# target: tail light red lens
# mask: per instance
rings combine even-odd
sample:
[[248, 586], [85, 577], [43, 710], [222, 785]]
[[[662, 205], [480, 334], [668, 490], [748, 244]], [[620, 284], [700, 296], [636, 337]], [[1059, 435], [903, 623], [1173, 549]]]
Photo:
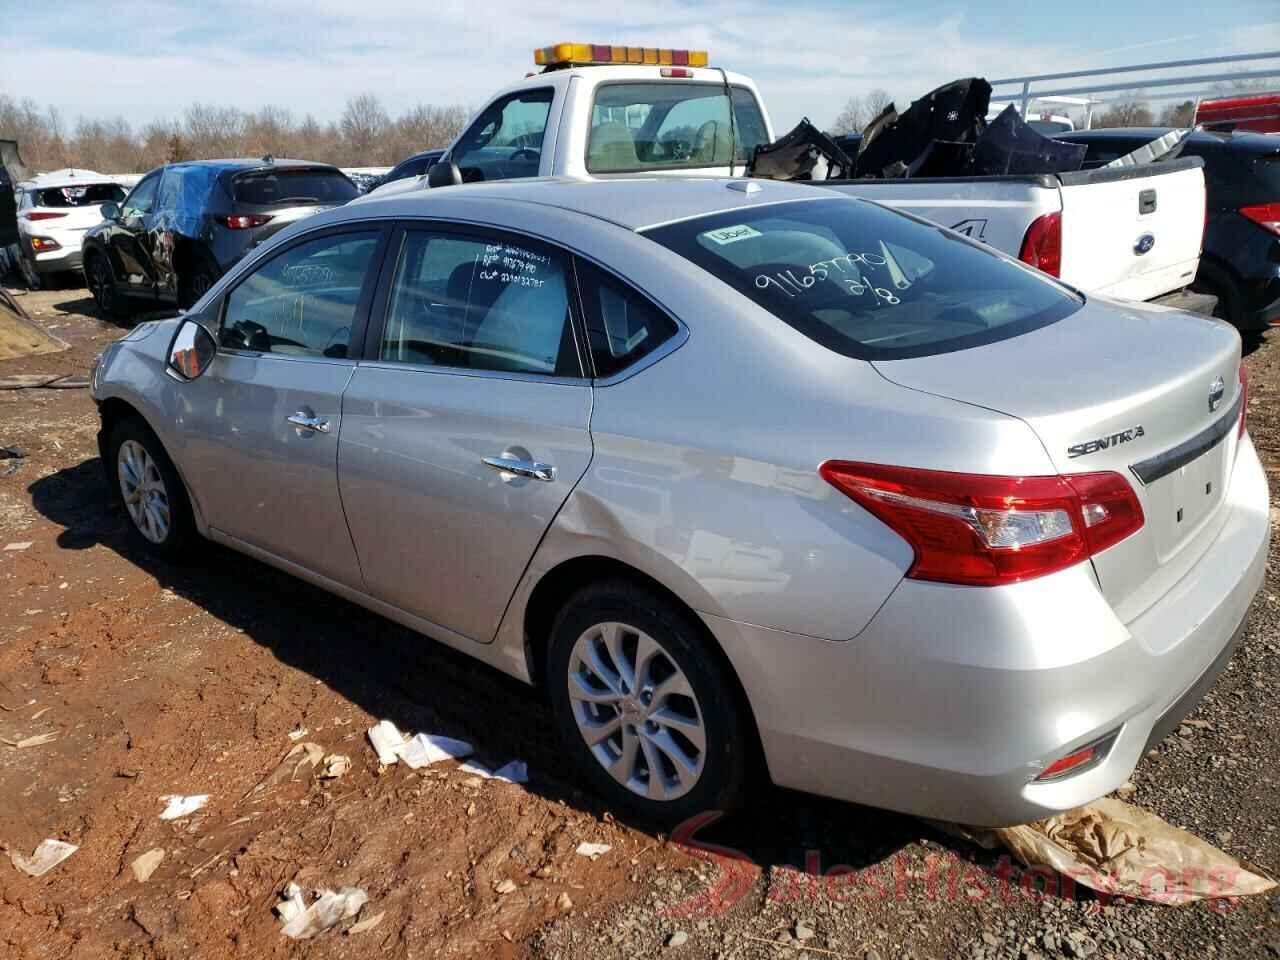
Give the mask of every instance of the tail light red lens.
[[908, 578], [977, 586], [1008, 584], [1049, 574], [1085, 560], [1137, 531], [1144, 523], [1143, 511], [1131, 486], [1120, 473], [1106, 472], [1060, 476], [1014, 477], [956, 473], [843, 461], [828, 461], [819, 466], [820, 475], [899, 534], [912, 546], [915, 555]]
[[68, 214], [60, 212], [41, 212], [33, 211], [22, 214], [22, 218], [28, 221], [38, 221], [51, 220], [65, 217]]
[[1041, 216], [1031, 223], [1024, 237], [1019, 254], [1020, 260], [1054, 277], [1060, 277], [1062, 256], [1062, 212], [1052, 212]]
[[1264, 204], [1247, 206], [1240, 208], [1239, 212], [1246, 217], [1273, 234], [1280, 236], [1280, 203], [1270, 203]]
[[56, 241], [50, 238], [42, 237], [31, 237], [29, 241], [34, 252], [42, 252], [59, 249], [61, 245]]
[[1248, 403], [1248, 381], [1247, 368], [1246, 363], [1242, 361], [1238, 370], [1238, 378], [1240, 386], [1241, 402], [1241, 407], [1237, 434], [1238, 438], [1244, 435], [1246, 428], [1246, 415]]
[[264, 225], [273, 218], [269, 215], [228, 215], [217, 218], [223, 225], [231, 229], [248, 229]]
[[1078, 749], [1053, 761], [1032, 782], [1041, 782], [1057, 780], [1082, 772], [1095, 766], [1106, 758], [1115, 741], [1117, 734], [1113, 732], [1103, 739]]

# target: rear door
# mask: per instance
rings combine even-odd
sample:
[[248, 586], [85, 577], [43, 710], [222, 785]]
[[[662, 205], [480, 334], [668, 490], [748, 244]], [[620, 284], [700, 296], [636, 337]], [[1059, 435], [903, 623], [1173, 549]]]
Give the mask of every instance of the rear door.
[[413, 224], [393, 237], [366, 352], [344, 394], [338, 480], [369, 593], [377, 598], [471, 639], [490, 643], [515, 586], [549, 524], [585, 470], [592, 454], [588, 428], [593, 394], [580, 359], [570, 257], [564, 251], [521, 237], [482, 229]]
[[1062, 205], [1062, 279], [1081, 289], [1134, 300], [1148, 300], [1180, 289], [1191, 283], [1197, 271], [1205, 222], [1205, 192], [1202, 159], [1186, 158], [1135, 167], [1105, 168], [1060, 174]]
[[364, 583], [346, 524], [337, 482], [338, 439], [342, 426], [342, 392], [352, 377], [387, 232], [381, 225], [364, 223], [304, 234], [250, 271], [211, 308], [217, 315], [203, 319], [219, 330], [219, 351], [205, 375], [180, 387], [184, 399], [183, 434], [187, 448], [180, 457], [210, 525], [219, 532], [344, 585], [360, 589]]

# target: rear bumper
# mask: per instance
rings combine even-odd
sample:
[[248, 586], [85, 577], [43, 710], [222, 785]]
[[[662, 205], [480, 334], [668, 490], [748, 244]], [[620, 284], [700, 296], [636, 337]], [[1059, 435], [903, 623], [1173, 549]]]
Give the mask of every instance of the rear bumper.
[[1150, 303], [1205, 315], [1212, 315], [1217, 306], [1218, 298], [1212, 294], [1196, 292], [1184, 289], [1177, 291], [1152, 299]]
[[[1121, 623], [1100, 592], [1090, 563], [1011, 587], [975, 588], [904, 580], [860, 635], [835, 644], [703, 615], [738, 672], [752, 706], [772, 777], [783, 786], [934, 818], [983, 825], [1001, 825], [1038, 820], [1108, 794], [1127, 778], [1149, 745], [1193, 708], [1227, 663], [1264, 576], [1270, 535], [1267, 480], [1250, 442], [1240, 446], [1222, 530], [1196, 566], [1158, 602], [1130, 624]], [[1114, 743], [1104, 761], [1077, 775], [1046, 783], [1031, 782], [1053, 759], [1114, 732]]]
[[48, 253], [39, 255], [37, 259], [31, 261], [36, 273], [41, 275], [62, 272], [81, 271], [83, 263], [83, 257], [80, 249], [66, 251], [62, 256], [57, 256], [61, 251], [52, 251]]

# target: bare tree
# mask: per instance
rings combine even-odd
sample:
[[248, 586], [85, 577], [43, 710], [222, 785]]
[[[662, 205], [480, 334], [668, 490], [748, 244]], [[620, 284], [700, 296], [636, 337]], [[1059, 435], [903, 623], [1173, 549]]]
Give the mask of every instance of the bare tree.
[[889, 93], [882, 88], [873, 88], [866, 96], [864, 100], [868, 123], [881, 113], [886, 107], [890, 105], [893, 101]]
[[847, 135], [862, 132], [868, 121], [865, 104], [862, 99], [856, 96], [852, 96], [848, 99], [835, 120], [829, 132], [836, 135]]
[[1180, 103], [1166, 105], [1160, 113], [1158, 122], [1160, 126], [1179, 127], [1186, 127], [1191, 125], [1195, 112], [1195, 101], [1187, 100]]
[[1113, 104], [1094, 123], [1094, 127], [1121, 127], [1150, 126], [1154, 124], [1154, 116], [1142, 90], [1136, 90], [1121, 94]]
[[352, 165], [385, 162], [393, 162], [391, 153], [380, 145], [390, 126], [390, 120], [379, 99], [373, 93], [363, 93], [348, 100], [340, 121], [342, 137], [349, 152], [343, 161]]

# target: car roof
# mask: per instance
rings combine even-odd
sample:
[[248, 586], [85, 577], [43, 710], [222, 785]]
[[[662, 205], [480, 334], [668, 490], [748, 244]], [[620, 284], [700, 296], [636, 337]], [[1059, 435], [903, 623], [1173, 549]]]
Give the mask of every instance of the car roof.
[[282, 158], [276, 158], [268, 162], [260, 158], [230, 158], [202, 160], [181, 161], [166, 165], [171, 168], [190, 167], [202, 167], [234, 172], [253, 170], [312, 168], [339, 169], [331, 164], [311, 161]]
[[[1280, 151], [1280, 137], [1249, 131], [1221, 131], [1197, 129], [1190, 135], [1189, 142], [1199, 146], [1219, 145], [1242, 150], [1264, 153]], [[1071, 131], [1055, 134], [1055, 138], [1073, 142], [1103, 142], [1115, 140], [1154, 140], [1178, 128], [1162, 127], [1118, 127]]]
[[387, 204], [386, 216], [429, 214], [436, 201], [445, 197], [436, 193], [442, 189], [451, 201], [465, 199], [496, 199], [538, 204], [604, 220], [634, 231], [676, 221], [770, 203], [819, 199], [837, 200], [845, 197], [831, 190], [794, 183], [725, 177], [640, 177], [588, 179], [549, 177], [467, 184], [455, 187], [429, 189], [412, 180], [390, 184], [351, 202], [341, 209], [354, 211], [352, 215], [369, 216], [368, 204]]
[[38, 189], [117, 182], [113, 177], [107, 176], [91, 170], [66, 168], [59, 170], [39, 174], [27, 180], [21, 181], [21, 186], [25, 189]]

